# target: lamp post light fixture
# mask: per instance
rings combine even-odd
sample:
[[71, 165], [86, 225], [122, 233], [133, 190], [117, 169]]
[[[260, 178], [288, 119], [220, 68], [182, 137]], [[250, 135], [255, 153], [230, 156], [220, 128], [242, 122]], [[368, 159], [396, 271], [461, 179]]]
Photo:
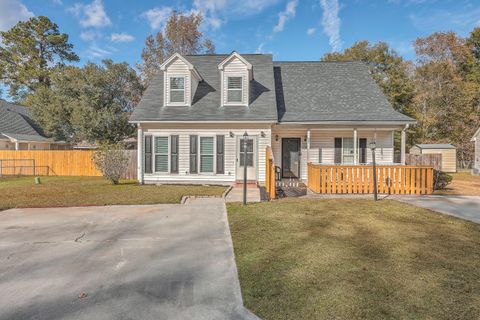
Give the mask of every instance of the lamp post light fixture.
[[376, 166], [375, 153], [376, 145], [375, 141], [372, 141], [369, 145], [370, 148], [372, 152], [373, 171], [373, 175], [374, 185], [373, 183], [374, 191], [374, 200], [376, 201], [378, 200], [377, 189], [377, 177]]
[[247, 158], [248, 152], [247, 154], [248, 140], [248, 134], [245, 130], [245, 132], [243, 136], [243, 142], [244, 152], [243, 156], [244, 160], [244, 168], [243, 195], [243, 205], [246, 205], [247, 203]]

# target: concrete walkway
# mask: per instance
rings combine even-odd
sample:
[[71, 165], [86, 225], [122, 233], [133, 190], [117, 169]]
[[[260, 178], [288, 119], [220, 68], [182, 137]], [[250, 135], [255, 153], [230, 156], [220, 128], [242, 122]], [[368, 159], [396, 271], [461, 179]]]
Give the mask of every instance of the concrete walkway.
[[392, 199], [407, 203], [457, 217], [463, 219], [475, 222], [480, 224], [480, 196], [437, 196], [404, 196], [392, 197]]
[[[226, 202], [243, 202], [243, 186], [239, 185], [241, 186], [234, 186], [232, 190], [227, 194], [226, 198]], [[260, 190], [258, 187], [254, 186], [248, 186], [247, 189], [247, 202], [251, 203], [252, 202], [259, 202], [261, 201], [261, 197]]]
[[256, 319], [243, 306], [224, 201], [220, 199], [193, 199], [185, 205], [118, 206], [100, 207], [32, 209], [13, 209], [0, 212], [0, 319], [216, 319]]

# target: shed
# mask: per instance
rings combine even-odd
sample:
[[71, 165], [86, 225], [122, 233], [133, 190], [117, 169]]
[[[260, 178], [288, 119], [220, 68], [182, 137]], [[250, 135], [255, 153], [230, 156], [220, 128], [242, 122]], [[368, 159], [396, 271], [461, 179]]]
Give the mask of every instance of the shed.
[[410, 148], [410, 154], [441, 154], [442, 156], [441, 170], [445, 172], [457, 172], [456, 165], [457, 161], [456, 160], [456, 147], [450, 144], [417, 144]]
[[475, 143], [474, 147], [475, 149], [473, 166], [474, 172], [475, 173], [477, 174], [480, 173], [480, 127], [475, 133], [471, 140], [471, 141]]

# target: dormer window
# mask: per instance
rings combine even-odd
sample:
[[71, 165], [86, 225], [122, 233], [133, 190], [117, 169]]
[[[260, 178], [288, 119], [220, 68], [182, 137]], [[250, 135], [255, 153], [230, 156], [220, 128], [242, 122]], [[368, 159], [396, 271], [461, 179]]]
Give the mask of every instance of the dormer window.
[[233, 103], [237, 102], [242, 103], [243, 91], [243, 78], [241, 77], [230, 76], [229, 78], [228, 76], [228, 83], [227, 88], [228, 86], [227, 99], [228, 103]]
[[218, 66], [220, 72], [221, 82], [221, 106], [249, 106], [250, 88], [250, 83], [253, 79], [253, 71], [252, 66], [244, 57], [234, 52], [224, 59]]
[[185, 77], [170, 77], [170, 102], [173, 103], [182, 103], [182, 105], [185, 101]]

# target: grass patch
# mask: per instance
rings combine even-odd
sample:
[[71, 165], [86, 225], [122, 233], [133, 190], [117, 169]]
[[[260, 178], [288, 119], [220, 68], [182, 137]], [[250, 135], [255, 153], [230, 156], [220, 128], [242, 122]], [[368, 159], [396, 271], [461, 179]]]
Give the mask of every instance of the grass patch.
[[122, 180], [119, 185], [113, 185], [103, 177], [41, 177], [41, 185], [34, 184], [34, 177], [21, 177], [19, 178], [8, 178], [0, 179], [0, 210], [18, 207], [66, 206], [103, 205], [152, 204], [169, 203], [179, 203], [183, 195], [209, 196], [220, 196], [226, 188], [222, 186], [180, 185], [140, 185], [134, 180]]
[[453, 179], [451, 183], [447, 187], [445, 190], [441, 190], [435, 191], [435, 194], [448, 195], [467, 195], [480, 196], [480, 176], [473, 176], [468, 172], [459, 172], [457, 173], [452, 173]]
[[391, 200], [380, 201], [343, 199], [325, 200], [285, 199], [269, 203], [252, 204], [245, 207], [239, 204], [228, 204], [229, 220], [242, 290], [246, 306], [260, 317], [266, 319], [480, 319], [480, 225], [464, 221]]

